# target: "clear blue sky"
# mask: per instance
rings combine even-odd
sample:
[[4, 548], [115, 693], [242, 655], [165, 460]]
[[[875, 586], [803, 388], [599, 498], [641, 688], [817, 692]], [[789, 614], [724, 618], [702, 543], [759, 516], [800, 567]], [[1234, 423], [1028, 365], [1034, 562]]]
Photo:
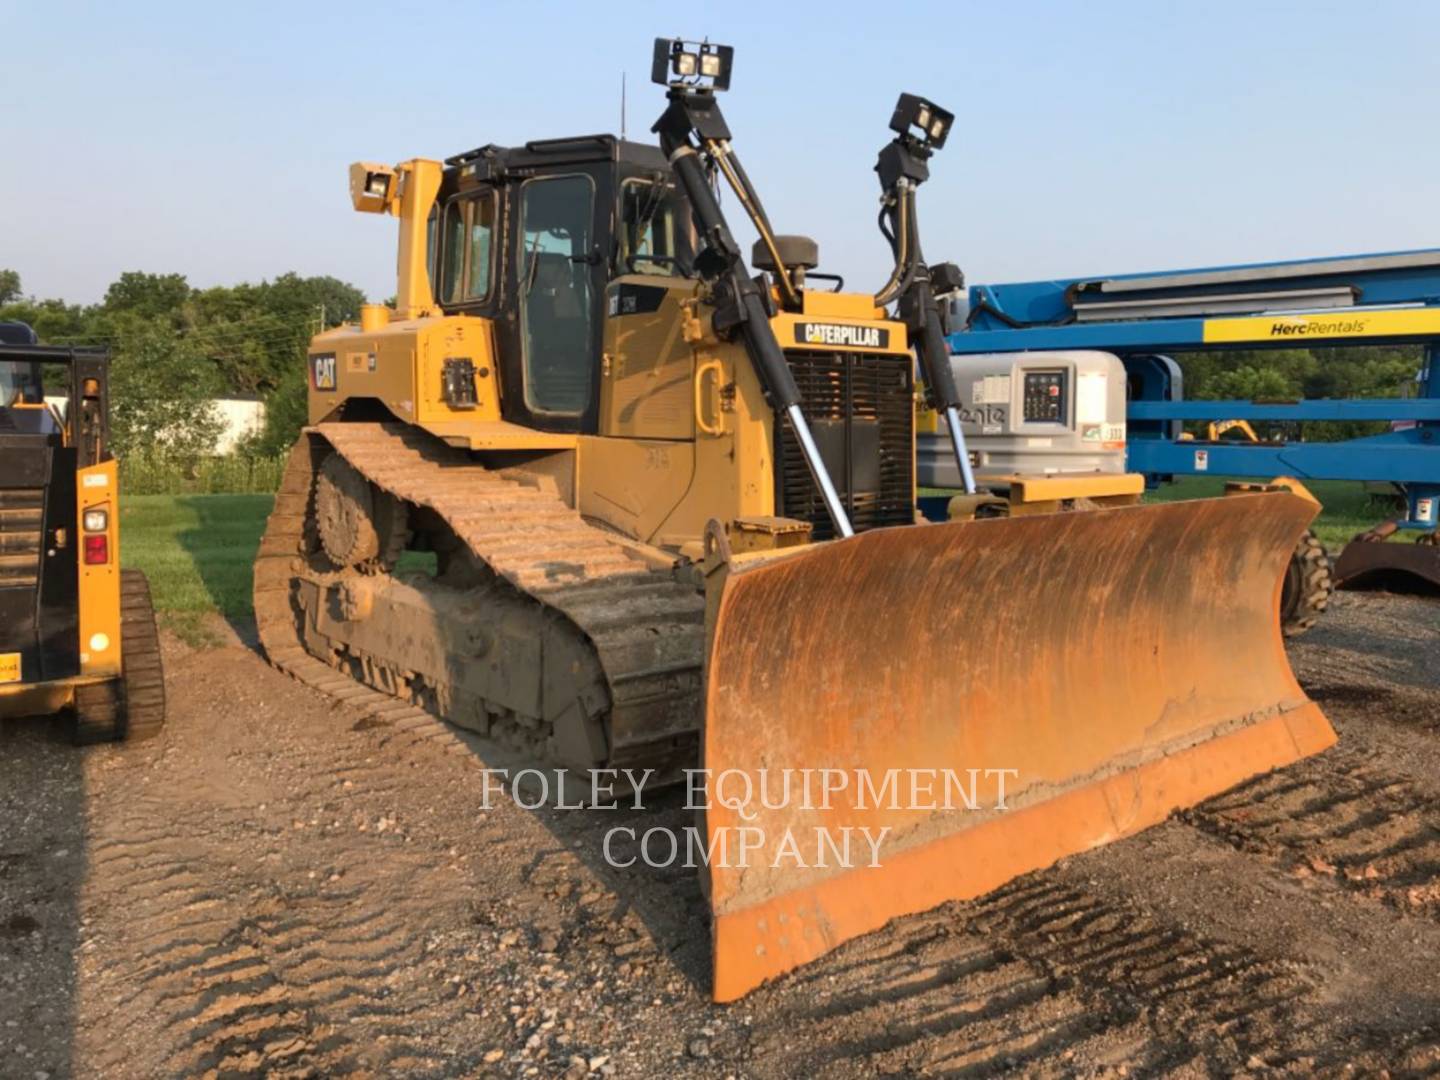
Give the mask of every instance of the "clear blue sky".
[[911, 89], [949, 106], [961, 116], [920, 197], [927, 256], [958, 261], [974, 283], [1440, 245], [1440, 3], [1411, 2], [999, 3], [735, 3], [731, 5], [487, 3], [370, 6], [363, 3], [70, 3], [0, 0], [6, 48], [0, 74], [0, 265], [20, 270], [28, 292], [90, 302], [122, 270], [181, 271], [197, 286], [267, 278], [290, 269], [350, 279], [378, 299], [393, 292], [393, 222], [349, 211], [345, 171], [349, 161], [447, 155], [479, 144], [616, 129], [621, 71], [629, 72], [629, 133], [644, 138], [663, 98], [647, 77], [653, 36], [704, 36], [736, 46], [735, 80], [725, 105], [738, 147], [780, 230], [815, 235], [825, 264], [857, 287], [875, 288], [887, 253], [874, 227], [877, 187], [871, 168], [897, 92]]

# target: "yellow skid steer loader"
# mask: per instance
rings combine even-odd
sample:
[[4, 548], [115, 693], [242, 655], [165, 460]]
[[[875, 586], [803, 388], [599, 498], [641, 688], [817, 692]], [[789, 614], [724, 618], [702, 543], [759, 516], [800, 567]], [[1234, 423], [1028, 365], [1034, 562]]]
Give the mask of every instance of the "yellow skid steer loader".
[[[30, 326], [0, 322], [0, 719], [64, 713], [74, 742], [140, 741], [158, 736], [165, 722], [165, 693], [161, 653], [147, 580], [140, 571], [120, 569], [119, 464], [110, 449], [108, 355], [104, 350], [39, 345]], [[64, 397], [64, 408], [46, 398], [48, 392]]]
[[[400, 219], [398, 303], [316, 337], [309, 348], [310, 424], [293, 450], [256, 567], [255, 604], [262, 641], [274, 663], [344, 697], [354, 681], [388, 692], [554, 768], [652, 770], [657, 783], [702, 766], [711, 786], [704, 835], [714, 927], [714, 997], [725, 1001], [898, 915], [986, 891], [1017, 875], [1135, 831], [1244, 779], [1327, 747], [1335, 736], [1288, 669], [1276, 613], [1283, 569], [1315, 505], [1280, 490], [1146, 508], [1138, 477], [1021, 478], [1004, 504], [973, 488], [936, 299], [960, 286], [958, 270], [922, 259], [914, 195], [953, 118], [928, 100], [902, 95], [878, 167], [895, 267], [877, 294], [854, 294], [822, 272], [813, 240], [776, 234], [735, 152], [715, 93], [728, 87], [733, 53], [724, 46], [657, 40], [653, 75], [668, 91], [656, 148], [598, 135], [481, 147], [446, 160], [351, 167], [354, 206]], [[944, 420], [968, 485], [948, 524], [915, 523], [916, 358], [928, 402]], [[759, 233], [751, 277], [715, 194], [722, 179]], [[795, 859], [796, 838], [822, 834], [834, 855], [849, 828], [876, 842], [863, 859]]]

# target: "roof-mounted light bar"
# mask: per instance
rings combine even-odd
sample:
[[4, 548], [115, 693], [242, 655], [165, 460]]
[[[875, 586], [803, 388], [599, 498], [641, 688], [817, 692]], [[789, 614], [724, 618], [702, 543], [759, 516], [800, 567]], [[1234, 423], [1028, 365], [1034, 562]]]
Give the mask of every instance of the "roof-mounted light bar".
[[698, 89], [705, 88], [720, 91], [729, 89], [734, 47], [702, 42], [687, 41], [679, 38], [672, 39], [656, 38], [652, 64], [652, 82], [671, 87], [681, 86]]

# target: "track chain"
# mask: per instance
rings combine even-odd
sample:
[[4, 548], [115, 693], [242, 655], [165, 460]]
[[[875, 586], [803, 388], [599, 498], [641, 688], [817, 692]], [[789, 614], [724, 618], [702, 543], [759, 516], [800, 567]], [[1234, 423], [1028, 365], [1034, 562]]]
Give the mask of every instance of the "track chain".
[[[695, 588], [641, 562], [621, 539], [589, 524], [556, 494], [505, 476], [410, 426], [393, 423], [328, 423], [309, 428], [292, 451], [258, 556], [255, 575], [255, 609], [261, 641], [271, 662], [288, 673], [335, 696], [361, 704], [372, 693], [308, 653], [302, 645], [292, 583], [316, 548], [312, 512], [317, 471], [332, 449], [381, 490], [438, 515], [477, 559], [512, 587], [569, 620], [590, 641], [609, 690], [610, 765], [616, 768], [693, 758], [698, 726], [704, 642], [704, 599]], [[392, 696], [377, 694], [391, 709], [405, 707]]]

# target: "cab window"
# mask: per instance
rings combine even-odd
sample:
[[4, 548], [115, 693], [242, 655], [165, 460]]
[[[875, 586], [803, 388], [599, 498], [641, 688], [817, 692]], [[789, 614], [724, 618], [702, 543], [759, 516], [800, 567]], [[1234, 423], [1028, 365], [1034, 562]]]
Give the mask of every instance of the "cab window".
[[676, 193], [671, 186], [643, 179], [628, 179], [621, 186], [621, 273], [680, 274], [677, 220], [681, 220]]
[[469, 300], [484, 299], [490, 292], [492, 258], [491, 253], [495, 214], [495, 200], [491, 195], [472, 201], [468, 223], [468, 247], [466, 259], [467, 268], [465, 290], [465, 297]]
[[43, 393], [41, 381], [41, 364], [25, 361], [0, 361], [0, 407], [8, 407], [18, 403], [37, 404], [43, 401]]
[[441, 209], [439, 205], [433, 205], [427, 218], [426, 237], [426, 270], [432, 290], [437, 297], [442, 297], [439, 288], [438, 262], [439, 254], [439, 226]]
[[492, 252], [496, 201], [493, 193], [487, 192], [482, 195], [453, 199], [445, 207], [442, 227], [440, 300], [445, 304], [468, 303], [484, 299], [489, 295], [492, 277]]
[[440, 295], [441, 303], [452, 304], [459, 302], [463, 266], [464, 246], [464, 203], [453, 201], [446, 206], [442, 226], [442, 246], [441, 259], [442, 265]]

